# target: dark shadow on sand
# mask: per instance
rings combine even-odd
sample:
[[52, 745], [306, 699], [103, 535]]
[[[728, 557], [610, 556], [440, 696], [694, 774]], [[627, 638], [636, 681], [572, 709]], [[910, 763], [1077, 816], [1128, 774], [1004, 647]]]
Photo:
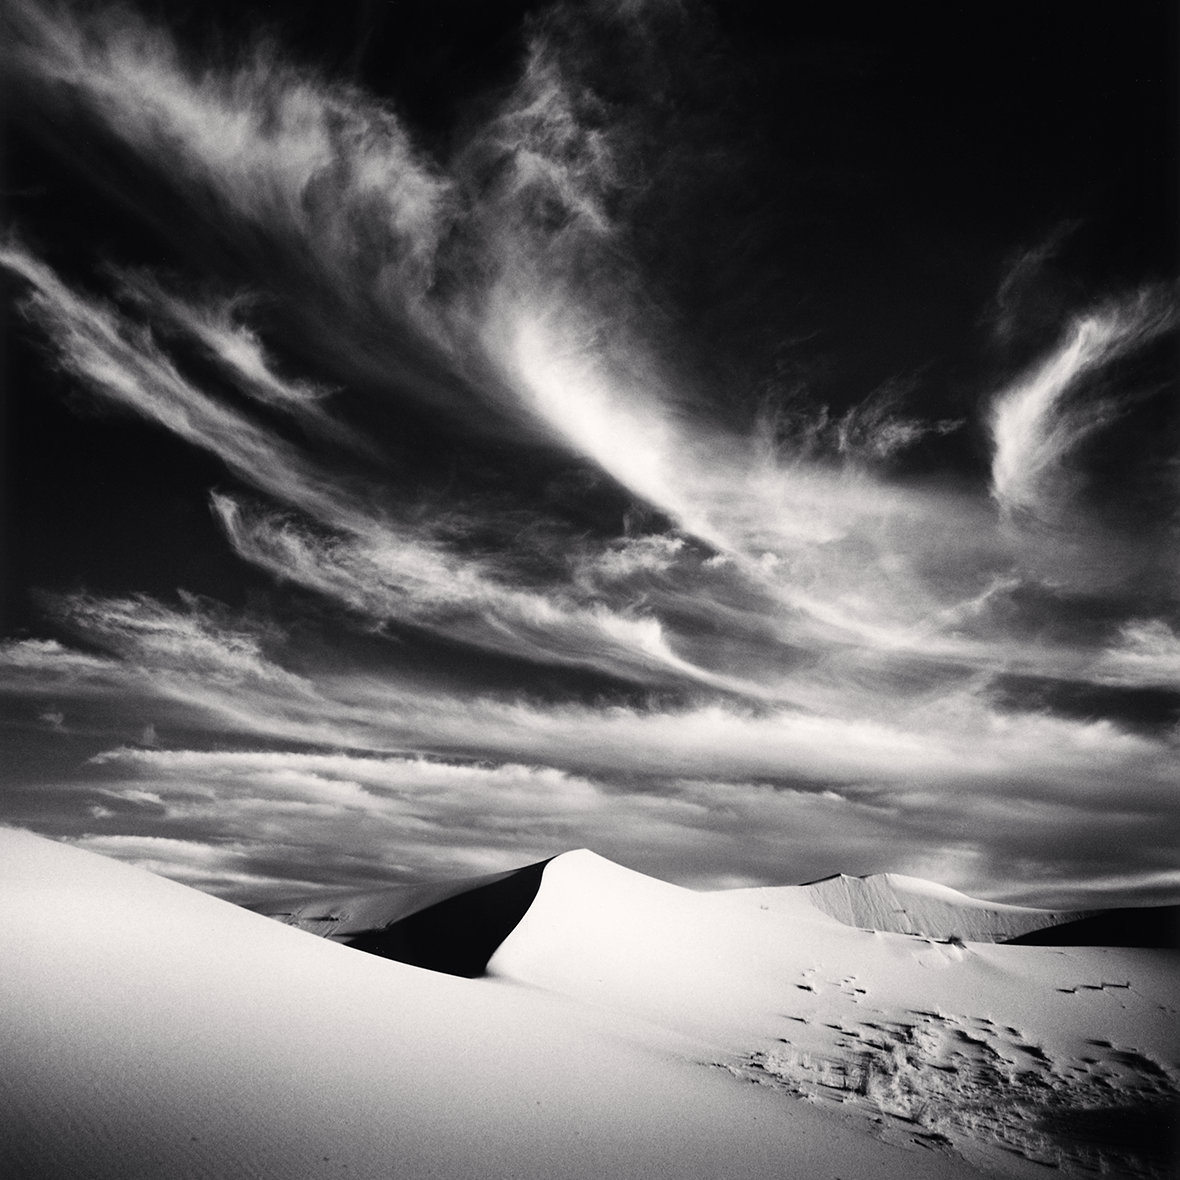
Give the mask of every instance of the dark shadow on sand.
[[362, 932], [341, 940], [345, 945], [375, 955], [461, 977], [475, 978], [484, 974], [491, 956], [518, 924], [537, 896], [546, 860], [514, 872], [497, 881], [471, 889], [405, 917], [381, 929]]
[[1006, 940], [1007, 945], [1120, 947], [1126, 948], [1180, 949], [1180, 905], [1112, 909]]
[[1111, 1154], [1124, 1156], [1136, 1164], [1161, 1165], [1170, 1166], [1180, 1162], [1180, 1108], [1173, 1102], [1114, 1108], [1052, 1112], [1038, 1120], [1038, 1127], [1052, 1135], [1064, 1148], [1096, 1148]]

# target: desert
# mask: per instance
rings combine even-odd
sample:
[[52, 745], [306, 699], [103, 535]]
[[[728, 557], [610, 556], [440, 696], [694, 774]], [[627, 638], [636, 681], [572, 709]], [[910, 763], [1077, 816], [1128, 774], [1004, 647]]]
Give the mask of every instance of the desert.
[[1065, 0], [932, 5], [902, 0], [0, 0], [0, 1180], [968, 1180], [1168, 1180], [1177, 1173], [1180, 1017], [1180, 8], [1171, 0], [1092, 8]]
[[355, 1176], [747, 1176], [1020, 1177], [1044, 1174], [1166, 1177], [1174, 1161], [1179, 1063], [1175, 950], [1021, 947], [856, 929], [812, 905], [804, 886], [697, 893], [637, 874], [582, 849], [546, 862], [534, 898], [475, 979], [368, 954], [92, 854], [11, 829], [0, 832], [0, 878], [8, 916], [3, 926], [3, 1155], [7, 1174], [20, 1177]]

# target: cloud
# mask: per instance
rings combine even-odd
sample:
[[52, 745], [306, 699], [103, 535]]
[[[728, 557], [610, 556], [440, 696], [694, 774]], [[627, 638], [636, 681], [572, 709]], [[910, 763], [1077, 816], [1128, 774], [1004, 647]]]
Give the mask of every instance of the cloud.
[[1117, 642], [1103, 652], [1097, 661], [1094, 678], [1102, 683], [1131, 687], [1142, 686], [1165, 686], [1180, 689], [1180, 636], [1164, 619], [1133, 619], [1123, 624]]
[[656, 619], [615, 611], [602, 602], [583, 607], [558, 595], [520, 592], [493, 577], [479, 562], [448, 551], [427, 525], [399, 525], [390, 510], [380, 509], [380, 488], [368, 494], [372, 507], [348, 486], [357, 480], [322, 469], [281, 438], [207, 395], [183, 376], [150, 336], [106, 304], [73, 293], [45, 266], [19, 247], [0, 249], [0, 261], [34, 286], [24, 306], [55, 343], [62, 366], [102, 395], [165, 426], [189, 442], [217, 455], [240, 479], [314, 519], [336, 536], [316, 538], [311, 530], [276, 515], [249, 513], [231, 495], [214, 495], [213, 506], [238, 554], [275, 574], [321, 592], [379, 620], [407, 620], [476, 645], [529, 659], [592, 667], [626, 677], [661, 675], [726, 686], [733, 682], [693, 666], [672, 652]]
[[733, 581], [766, 598], [768, 627], [785, 643], [828, 648], [834, 643], [923, 648], [941, 613], [955, 605], [958, 595], [975, 596], [984, 577], [1011, 558], [989, 505], [969, 495], [934, 487], [910, 489], [883, 481], [855, 465], [842, 466], [813, 462], [761, 434], [739, 435], [680, 401], [625, 337], [604, 348], [599, 330], [576, 313], [518, 303], [499, 308], [491, 336], [498, 341], [507, 378], [558, 436], [596, 462], [638, 496], [671, 517], [679, 534], [695, 538], [725, 559]]
[[[69, 842], [87, 851], [127, 862], [190, 886], [220, 895], [232, 897], [235, 889], [240, 892], [243, 900], [259, 896], [266, 890], [313, 889], [320, 883], [313, 878], [283, 876], [271, 879], [261, 874], [252, 859], [250, 844], [236, 847], [227, 843], [213, 845], [199, 840], [186, 840], [175, 837], [120, 834], [103, 835], [89, 834], [71, 838]], [[100, 818], [99, 809], [95, 809], [95, 817]]]
[[[141, 823], [253, 850], [256, 859], [297, 848], [299, 859], [324, 883], [361, 880], [390, 881], [424, 874], [459, 875], [503, 869], [551, 854], [550, 844], [568, 839], [573, 818], [608, 811], [610, 799], [589, 781], [544, 767], [463, 765], [413, 757], [375, 758], [352, 755], [261, 752], [223, 753], [116, 749], [93, 759], [107, 780], [114, 773], [131, 779], [107, 782], [102, 793], [115, 801], [139, 806]], [[149, 793], [132, 783], [152, 783]]]
[[[329, 354], [370, 355], [369, 378], [385, 365], [384, 388], [462, 409], [469, 425], [484, 411], [539, 430], [597, 464], [637, 495], [670, 514], [683, 529], [726, 551], [771, 552], [844, 535], [897, 502], [893, 489], [840, 477], [807, 463], [779, 463], [762, 440], [733, 434], [705, 421], [671, 389], [639, 338], [647, 311], [640, 285], [606, 211], [612, 193], [631, 182], [618, 171], [607, 110], [586, 85], [572, 85], [544, 36], [535, 37], [520, 83], [445, 171], [416, 150], [396, 117], [371, 97], [287, 66], [272, 48], [210, 70], [187, 63], [166, 35], [129, 16], [100, 15], [85, 22], [23, 5], [18, 58], [34, 78], [66, 88], [164, 175], [185, 175], [189, 192], [215, 191], [230, 211], [208, 213], [231, 240], [245, 218], [276, 238], [298, 264], [314, 258], [321, 270], [315, 282], [298, 283]], [[883, 456], [944, 425], [896, 415], [880, 399], [840, 419], [839, 450]], [[183, 320], [264, 392], [290, 400], [297, 388], [260, 376], [255, 348], [243, 335], [190, 313]], [[418, 363], [377, 342], [383, 334], [422, 361], [415, 375], [405, 368]]]
[[56, 640], [26, 639], [4, 641], [4, 666], [15, 674], [29, 673], [35, 675], [47, 674], [61, 677], [63, 681], [105, 671], [116, 666], [108, 659], [78, 652], [65, 647]]
[[1115, 772], [1150, 785], [1172, 779], [1171, 744], [1119, 730], [1105, 722], [1081, 724], [1047, 716], [992, 714], [986, 696], [969, 683], [953, 693], [911, 699], [878, 697], [871, 713], [860, 702], [844, 716], [715, 702], [665, 707], [529, 703], [517, 698], [431, 690], [394, 672], [296, 675], [265, 654], [264, 643], [281, 650], [281, 637], [230, 629], [195, 600], [183, 614], [147, 599], [62, 601], [58, 609], [90, 639], [117, 653], [119, 660], [77, 656], [58, 645], [10, 644], [5, 663], [17, 673], [43, 676], [62, 694], [72, 683], [85, 692], [114, 675], [155, 685], [162, 694], [182, 696], [256, 734], [338, 746], [392, 751], [405, 748], [542, 763], [578, 772], [618, 775], [754, 778], [780, 782], [948, 784], [1010, 782], [1045, 791], [1062, 778], [1076, 796], [1099, 791]]
[[159, 424], [188, 442], [219, 457], [238, 477], [286, 502], [295, 503], [311, 513], [329, 518], [342, 512], [341, 498], [329, 487], [324, 475], [303, 459], [294, 448], [234, 410], [215, 401], [186, 379], [147, 331], [122, 316], [112, 305], [82, 296], [65, 285], [52, 270], [19, 245], [10, 243], [0, 248], [0, 263], [27, 281], [32, 289], [22, 305], [25, 314], [40, 326], [54, 344], [60, 366], [104, 397]]
[[1120, 411], [1119, 397], [1094, 392], [1091, 380], [1114, 361], [1137, 351], [1177, 324], [1174, 302], [1160, 290], [1146, 288], [1131, 298], [1076, 317], [1056, 349], [1031, 372], [997, 395], [992, 404], [990, 424], [994, 447], [991, 473], [992, 493], [1006, 514], [1020, 520], [1050, 525], [1067, 523], [1076, 508], [1075, 497], [1082, 475], [1068, 463], [1083, 442], [1107, 425]]
[[[496, 176], [492, 199], [477, 215], [497, 224], [498, 240], [523, 239], [522, 244], [570, 246], [589, 238], [605, 238], [615, 228], [606, 210], [607, 199], [623, 182], [616, 162], [606, 105], [587, 87], [572, 87], [557, 57], [543, 35], [532, 38], [520, 80], [496, 114], [467, 146], [456, 171], [463, 179]], [[499, 263], [512, 274], [541, 262], [534, 250], [525, 260], [501, 256]]]
[[202, 303], [186, 300], [166, 290], [153, 276], [143, 272], [118, 274], [120, 290], [154, 320], [169, 329], [178, 329], [197, 341], [241, 392], [262, 404], [289, 414], [307, 431], [345, 447], [371, 461], [382, 461], [380, 449], [358, 432], [327, 412], [322, 404], [340, 388], [300, 378], [280, 375], [273, 357], [258, 334], [245, 321], [244, 314], [252, 302], [248, 296], [242, 295]]
[[[644, 185], [643, 138], [539, 23], [517, 85], [489, 99], [446, 160], [428, 158], [387, 103], [289, 62], [273, 44], [201, 61], [131, 12], [12, 4], [8, 59], [69, 146], [118, 141], [161, 185], [150, 200], [127, 187], [127, 207], [161, 224], [188, 270], [166, 276], [104, 264], [105, 298], [66, 281], [14, 238], [0, 249], [0, 262], [27, 284], [24, 312], [46, 334], [60, 368], [90, 390], [222, 461], [228, 474], [209, 502], [232, 552], [275, 579], [267, 620], [182, 594], [177, 606], [135, 593], [50, 597], [49, 619], [88, 647], [27, 638], [0, 648], [0, 693], [30, 705], [13, 729], [101, 756], [45, 787], [75, 837], [223, 891], [365, 881], [502, 868], [582, 843], [656, 874], [697, 882], [778, 880], [891, 867], [986, 891], [1013, 874], [1041, 888], [1081, 889], [1088, 858], [1112, 889], [1153, 889], [1175, 866], [1158, 839], [1176, 783], [1176, 732], [1165, 714], [1136, 725], [1129, 696], [1178, 684], [1174, 586], [1142, 579], [1144, 538], [1094, 522], [1090, 450], [1142, 391], [1123, 371], [1176, 323], [1173, 296], [1154, 287], [1074, 316], [1051, 351], [990, 401], [991, 474], [905, 476], [893, 459], [959, 424], [912, 410], [900, 384], [809, 413], [741, 414], [703, 376], [682, 373], [668, 311], [647, 286], [627, 203]], [[425, 636], [445, 655], [429, 673], [410, 671]], [[999, 298], [1007, 315], [1025, 279], [1015, 271]], [[1124, 851], [1101, 848], [1104, 815]]]
[[282, 578], [329, 596], [379, 622], [400, 621], [421, 625], [474, 646], [534, 661], [586, 667], [648, 684], [687, 682], [758, 693], [758, 687], [696, 667], [674, 654], [656, 618], [613, 610], [600, 603], [584, 607], [557, 594], [526, 592], [490, 580], [474, 565], [413, 537], [398, 537], [391, 529], [357, 528], [352, 539], [318, 537], [289, 520], [249, 510], [227, 495], [213, 497], [214, 509], [238, 554]]
[[[188, 595], [181, 596], [188, 611], [173, 610], [143, 594], [121, 599], [80, 594], [49, 601], [57, 613], [92, 641], [100, 644], [129, 666], [147, 672], [177, 673], [212, 686], [236, 691], [252, 685], [271, 685], [284, 692], [302, 692], [303, 682], [266, 657], [258, 630], [237, 629], [213, 606]], [[43, 652], [47, 663], [53, 665], [64, 650], [54, 645]], [[27, 650], [25, 643], [13, 646], [18, 653]], [[104, 668], [105, 661], [95, 661], [93, 667]]]
[[[640, 863], [661, 874], [708, 885], [724, 864], [761, 882], [767, 869], [776, 874], [808, 871], [791, 865], [804, 841], [787, 833], [790, 824], [805, 826], [814, 840], [823, 828], [822, 818], [858, 810], [830, 793], [818, 796], [745, 784], [666, 781], [638, 788], [536, 766], [459, 764], [418, 758], [378, 758], [333, 754], [163, 752], [117, 748], [94, 759], [108, 781], [102, 794], [123, 809], [122, 823], [185, 834], [173, 875], [188, 876], [191, 846], [205, 840], [211, 857], [229, 860], [219, 891], [242, 894], [247, 859], [255, 872], [254, 895], [280, 888], [266, 876], [285, 862], [305, 865], [323, 884], [362, 886], [425, 876], [452, 876], [510, 868], [588, 843], [631, 864]], [[113, 850], [128, 860], [148, 855], [159, 868], [160, 847], [128, 845]], [[745, 845], [747, 853], [735, 863], [734, 849]]]
[[[928, 790], [799, 789], [755, 782], [667, 777], [638, 783], [578, 775], [539, 765], [458, 763], [411, 757], [248, 751], [234, 753], [121, 748], [95, 757], [102, 795], [133, 835], [106, 836], [113, 812], [95, 813], [83, 844], [239, 899], [288, 894], [318, 885], [369, 888], [398, 881], [504, 870], [584, 844], [643, 871], [697, 887], [790, 883], [822, 875], [837, 863], [849, 871], [905, 870], [985, 892], [1017, 866], [1029, 892], [1068, 894], [1087, 860], [1099, 874], [1124, 866], [1110, 894], [1157, 891], [1176, 878], [1167, 847], [1152, 835], [1159, 811], [1077, 805], [1059, 828], [1060, 844], [1047, 859], [1037, 838], [1040, 829], [1061, 819], [1043, 802], [982, 793], [955, 800]], [[1096, 852], [1104, 827], [1138, 843], [1139, 857]]]
[[[721, 704], [636, 707], [547, 703], [457, 689], [444, 693], [388, 671], [379, 676], [341, 670], [297, 677], [263, 654], [264, 636], [228, 632], [198, 610], [174, 619], [156, 603], [89, 603], [78, 614], [92, 636], [119, 650], [120, 660], [77, 662], [64, 647], [12, 648], [24, 693], [38, 675], [64, 704], [106, 692], [124, 700], [130, 733], [151, 722], [165, 743], [179, 717], [157, 722], [150, 699], [178, 708], [187, 728], [298, 747], [281, 751], [126, 749], [103, 754], [76, 787], [96, 800], [83, 832], [167, 836], [247, 848], [259, 883], [283, 878], [282, 863], [323, 863], [324, 880], [378, 881], [384, 873], [451, 873], [505, 867], [586, 844], [645, 870], [698, 884], [733, 876], [782, 882], [832, 871], [911, 870], [987, 893], [1017, 878], [1047, 890], [1080, 876], [1087, 856], [1096, 866], [1139, 865], [1144, 873], [1174, 868], [1174, 850], [1159, 843], [1176, 781], [1175, 740], [1048, 714], [1003, 714], [971, 686], [924, 703], [878, 700], [877, 715], [823, 716]], [[242, 891], [250, 875], [240, 863], [228, 877], [204, 877], [210, 887]], [[1104, 832], [1119, 831], [1120, 849], [1100, 851]], [[12, 672], [0, 662], [0, 687], [13, 687]]]
[[[184, 62], [164, 36], [129, 19], [100, 18], [82, 30], [63, 12], [50, 18], [31, 9], [21, 58], [35, 75], [71, 89], [116, 133], [164, 172], [177, 169], [222, 192], [233, 216], [218, 214], [221, 234], [236, 240], [238, 219], [251, 219], [297, 254], [322, 260], [319, 281], [300, 285], [333, 349], [363, 354], [376, 335], [403, 342], [408, 330], [465, 386], [468, 412], [479, 402], [505, 429], [558, 441], [729, 560], [735, 598], [753, 592], [777, 603], [758, 630], [807, 649], [832, 642], [923, 645], [933, 615], [946, 610], [946, 570], [963, 570], [965, 582], [949, 591], [977, 595], [981, 582], [972, 568], [994, 528], [986, 510], [932, 490], [908, 491], [852, 464], [830, 465], [808, 455], [805, 440], [734, 431], [674, 386], [643, 339], [647, 305], [606, 210], [613, 192], [631, 182], [618, 171], [608, 113], [589, 88], [570, 83], [555, 52], [538, 36], [519, 85], [452, 163], [452, 179], [414, 153], [403, 128], [367, 96], [299, 73], [270, 50], [202, 72]], [[347, 580], [337, 567], [313, 571], [312, 557], [328, 553], [304, 543], [286, 577], [343, 589], [355, 609], [358, 570], [396, 548], [454, 569], [429, 529], [397, 527], [398, 509], [374, 512], [343, 487], [356, 484], [313, 464], [277, 439], [268, 457], [256, 426], [186, 384], [152, 341], [137, 361], [125, 338], [114, 361], [171, 394], [134, 398], [138, 409], [221, 456], [240, 478], [354, 540]], [[693, 670], [665, 622], [599, 597], [550, 645], [565, 649], [589, 612], [602, 617], [612, 651], [623, 635], [635, 636], [640, 664], [658, 655], [669, 671], [727, 688], [743, 678], [716, 666]], [[305, 387], [278, 380], [240, 327], [218, 315], [165, 299], [160, 306], [212, 348], [257, 393], [294, 405]], [[847, 412], [833, 427], [836, 452], [881, 457], [945, 424], [905, 416], [881, 395]], [[384, 367], [383, 395], [435, 397], [424, 385], [400, 382], [401, 360]], [[240, 552], [277, 573], [281, 545], [247, 544], [239, 529]], [[362, 256], [396, 280], [400, 296], [375, 295], [373, 276], [356, 271]], [[388, 225], [360, 252], [358, 225], [374, 202]], [[561, 587], [534, 603], [560, 615], [584, 587]], [[335, 211], [320, 225], [312, 196], [321, 185], [333, 190]], [[437, 270], [433, 286], [399, 270], [411, 258]], [[409, 179], [378, 199], [381, 179], [399, 168]], [[496, 571], [487, 570], [483, 598], [492, 602]], [[527, 603], [518, 595], [491, 630]], [[67, 350], [78, 342], [58, 324], [58, 339]], [[129, 381], [125, 372], [113, 385], [126, 402]], [[382, 592], [379, 579], [363, 595], [370, 603]], [[443, 221], [455, 231], [442, 246]]]
[[1054, 328], [1061, 317], [1051, 276], [1047, 274], [1050, 264], [1059, 254], [1069, 238], [1083, 227], [1079, 221], [1060, 222], [1038, 245], [1016, 252], [1010, 260], [994, 296], [993, 325], [997, 338], [1006, 345], [1042, 333], [1046, 327]]
[[[381, 621], [407, 621], [473, 645], [530, 660], [586, 667], [656, 686], [680, 681], [763, 699], [779, 690], [722, 667], [700, 666], [679, 653], [656, 616], [594, 593], [575, 579], [540, 592], [515, 589], [511, 571], [450, 549], [433, 526], [390, 502], [389, 490], [321, 465], [276, 434], [197, 388], [147, 332], [110, 305], [75, 293], [25, 250], [12, 245], [0, 252], [0, 261], [33, 285], [24, 307], [55, 342], [61, 365], [108, 399], [134, 410], [220, 458], [239, 479], [313, 519], [325, 535], [272, 512], [251, 511], [226, 492], [213, 496], [214, 508], [238, 554], [276, 575], [315, 590]], [[780, 570], [778, 553], [760, 546], [782, 540], [779, 519], [791, 515], [783, 501], [795, 485], [814, 485], [813, 499], [795, 508], [799, 520], [826, 510], [874, 517], [877, 531], [891, 512], [904, 531], [931, 549], [935, 518], [943, 536], [954, 528], [954, 521], [932, 504], [895, 495], [821, 473], [781, 472], [769, 458], [743, 471], [736, 455], [726, 458], [724, 439], [714, 439], [711, 455], [703, 437], [697, 449], [703, 468], [694, 471], [687, 451], [678, 466], [664, 464], [690, 496], [714, 496], [730, 525], [759, 532], [733, 553], [738, 581], [761, 586], [772, 616], [776, 599], [805, 624], [760, 623], [762, 635], [780, 630], [781, 641], [813, 643], [827, 630], [854, 636], [861, 642], [897, 643], [897, 620], [869, 621], [859, 584], [867, 578], [879, 584], [881, 568], [863, 546], [853, 559], [836, 547], [801, 551], [799, 537]], [[876, 596], [886, 609], [901, 603], [912, 618], [901, 625], [915, 642], [913, 608], [933, 605], [904, 565], [894, 560], [890, 576], [908, 575], [900, 593]], [[812, 543], [837, 541], [839, 536], [812, 535]], [[798, 588], [802, 582], [824, 588], [819, 594]], [[832, 592], [849, 579], [848, 596]], [[463, 514], [451, 509], [448, 527]], [[831, 503], [819, 493], [827, 485]]]
[[315, 410], [317, 403], [331, 394], [331, 388], [300, 379], [285, 379], [276, 372], [274, 362], [257, 334], [241, 319], [246, 299], [238, 298], [203, 304], [183, 299], [169, 292], [151, 275], [144, 273], [120, 274], [121, 286], [145, 311], [177, 326], [199, 341], [235, 380], [242, 390], [265, 404], [303, 415]]
[[228, 204], [236, 215], [298, 240], [329, 271], [354, 273], [368, 264], [358, 257], [358, 247], [366, 240], [377, 247], [370, 289], [403, 309], [411, 307], [404, 294], [420, 295], [431, 282], [435, 244], [449, 222], [449, 183], [416, 151], [396, 115], [388, 107], [348, 85], [327, 80], [285, 62], [275, 48], [262, 44], [219, 70], [188, 60], [169, 36], [125, 8], [78, 10], [17, 2], [12, 8], [11, 58], [53, 96], [68, 94], [126, 143], [197, 194]]
[[[731, 665], [737, 651], [771, 639], [785, 647], [817, 652], [837, 644], [971, 662], [987, 661], [987, 653], [969, 653], [939, 630], [958, 593], [976, 595], [984, 568], [1002, 557], [983, 506], [966, 498], [883, 488], [867, 475], [794, 466], [731, 437], [686, 425], [666, 439], [667, 455], [650, 465], [648, 479], [669, 481], [671, 492], [648, 489], [669, 512], [678, 496], [684, 502], [681, 527], [721, 546], [731, 565], [714, 568], [709, 596], [697, 594], [693, 611], [737, 629], [734, 653], [704, 643], [699, 622], [672, 632], [648, 604], [679, 610], [686, 596], [653, 584], [636, 594], [585, 581], [584, 571], [625, 551], [609, 541], [598, 556], [583, 543], [571, 566], [559, 560], [549, 585], [520, 589], [510, 550], [491, 558], [466, 553], [443, 538], [469, 530], [462, 504], [430, 519], [396, 498], [395, 489], [319, 462], [241, 411], [215, 399], [188, 379], [152, 336], [109, 303], [79, 295], [24, 249], [12, 244], [0, 251], [0, 261], [33, 287], [23, 306], [54, 342], [61, 365], [105, 398], [133, 410], [221, 459], [237, 478], [313, 521], [316, 527], [276, 511], [252, 509], [229, 492], [213, 495], [214, 509], [236, 551], [246, 560], [380, 621], [413, 623], [466, 644], [528, 660], [591, 668], [650, 686], [693, 685], [760, 698], [800, 699], [782, 676], [752, 678]], [[641, 437], [645, 448], [661, 447], [659, 430], [614, 421], [608, 406], [599, 428], [603, 439]], [[695, 579], [705, 557], [700, 550], [679, 559], [685, 573]], [[681, 541], [668, 536], [647, 546], [678, 553]], [[631, 403], [643, 409], [645, 393], [638, 389]], [[560, 551], [565, 540], [559, 532], [550, 549]]]
[[[166, 31], [121, 8], [80, 12], [27, 2], [12, 5], [10, 62], [49, 108], [76, 118], [79, 109], [142, 158], [248, 270], [285, 317], [289, 339], [332, 363], [337, 371], [398, 399], [410, 397], [451, 413], [453, 423], [503, 434], [520, 425], [520, 406], [497, 383], [480, 343], [488, 288], [521, 279], [558, 286], [573, 252], [609, 234], [603, 199], [613, 182], [607, 134], [591, 126], [604, 115], [590, 92], [573, 93], [541, 37], [535, 40], [519, 85], [454, 158], [449, 170], [418, 149], [394, 110], [368, 93], [285, 61], [278, 47], [259, 40], [251, 49], [215, 63], [190, 60]], [[218, 354], [257, 369], [249, 344], [216, 331]]]
[[664, 573], [672, 569], [685, 550], [686, 543], [683, 537], [660, 534], [648, 534], [641, 536], [620, 538], [594, 554], [582, 555], [578, 573], [581, 578], [611, 582], [622, 581], [638, 573]]

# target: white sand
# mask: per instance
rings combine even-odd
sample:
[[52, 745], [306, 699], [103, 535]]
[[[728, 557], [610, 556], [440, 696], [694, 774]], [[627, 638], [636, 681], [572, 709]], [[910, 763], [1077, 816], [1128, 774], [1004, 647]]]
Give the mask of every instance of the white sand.
[[[1007, 1053], [1017, 1042], [1041, 1048], [1046, 1076], [1079, 1061], [1087, 1036], [1108, 1039], [1110, 1049], [1089, 1048], [1100, 1069], [1126, 1091], [1146, 1072], [1132, 1050], [1175, 1079], [1175, 957], [1165, 952], [1078, 952], [1036, 947], [947, 947], [904, 936], [862, 934], [775, 890], [700, 895], [642, 877], [583, 851], [553, 861], [527, 917], [493, 959], [494, 978], [463, 980], [368, 956], [131, 868], [18, 831], [0, 830], [0, 1172], [4, 1177], [675, 1177], [924, 1178], [1043, 1174], [1043, 1170], [995, 1146], [995, 1129], [949, 1130], [943, 1144], [922, 1124], [877, 1111], [872, 1085], [862, 1095], [822, 1085], [820, 1059], [874, 1021], [895, 1039], [904, 1020], [935, 1039], [921, 1053], [952, 1061], [960, 1030]], [[815, 1049], [789, 1047], [779, 1036], [814, 1041]], [[894, 1067], [923, 1079], [922, 1063]], [[824, 1020], [849, 1025], [847, 1035], [823, 1027]], [[1062, 984], [1099, 990], [1057, 992]]]
[[887, 932], [922, 934], [944, 939], [953, 936], [969, 941], [1000, 942], [1087, 916], [1094, 911], [1056, 911], [977, 900], [940, 884], [899, 874], [887, 873], [859, 877], [838, 875], [800, 887], [818, 908], [847, 925]]
[[[805, 887], [698, 893], [655, 881], [583, 851], [560, 856], [547, 867], [538, 899], [488, 965], [496, 972], [691, 1036], [738, 1075], [838, 1111], [889, 1141], [925, 1147], [974, 1162], [993, 1175], [1041, 1175], [1047, 1164], [1071, 1174], [1093, 1164], [1121, 1177], [1171, 1174], [1163, 1165], [1085, 1143], [1062, 1144], [1035, 1125], [1038, 1119], [1080, 1110], [1157, 1110], [1180, 1094], [1180, 955], [1168, 951], [949, 944], [932, 938], [851, 929], [816, 908]], [[928, 894], [950, 915], [955, 892], [909, 879], [911, 895]], [[964, 897], [964, 923], [985, 905]]]

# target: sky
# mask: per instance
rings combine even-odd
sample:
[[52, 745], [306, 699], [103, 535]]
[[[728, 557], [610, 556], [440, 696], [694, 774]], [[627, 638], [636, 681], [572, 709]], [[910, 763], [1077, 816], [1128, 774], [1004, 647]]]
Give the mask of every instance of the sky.
[[0, 272], [5, 312], [0, 818], [237, 900], [502, 871], [578, 847], [697, 889], [800, 883], [834, 873], [903, 872], [997, 900], [1074, 907], [1180, 901], [1180, 417], [1177, 413], [1178, 18], [1171, 3], [1129, 4], [1083, 22], [1071, 3], [924, 6], [633, 0], [581, 3], [117, 4], [6, 0], [0, 14], [5, 112]]

